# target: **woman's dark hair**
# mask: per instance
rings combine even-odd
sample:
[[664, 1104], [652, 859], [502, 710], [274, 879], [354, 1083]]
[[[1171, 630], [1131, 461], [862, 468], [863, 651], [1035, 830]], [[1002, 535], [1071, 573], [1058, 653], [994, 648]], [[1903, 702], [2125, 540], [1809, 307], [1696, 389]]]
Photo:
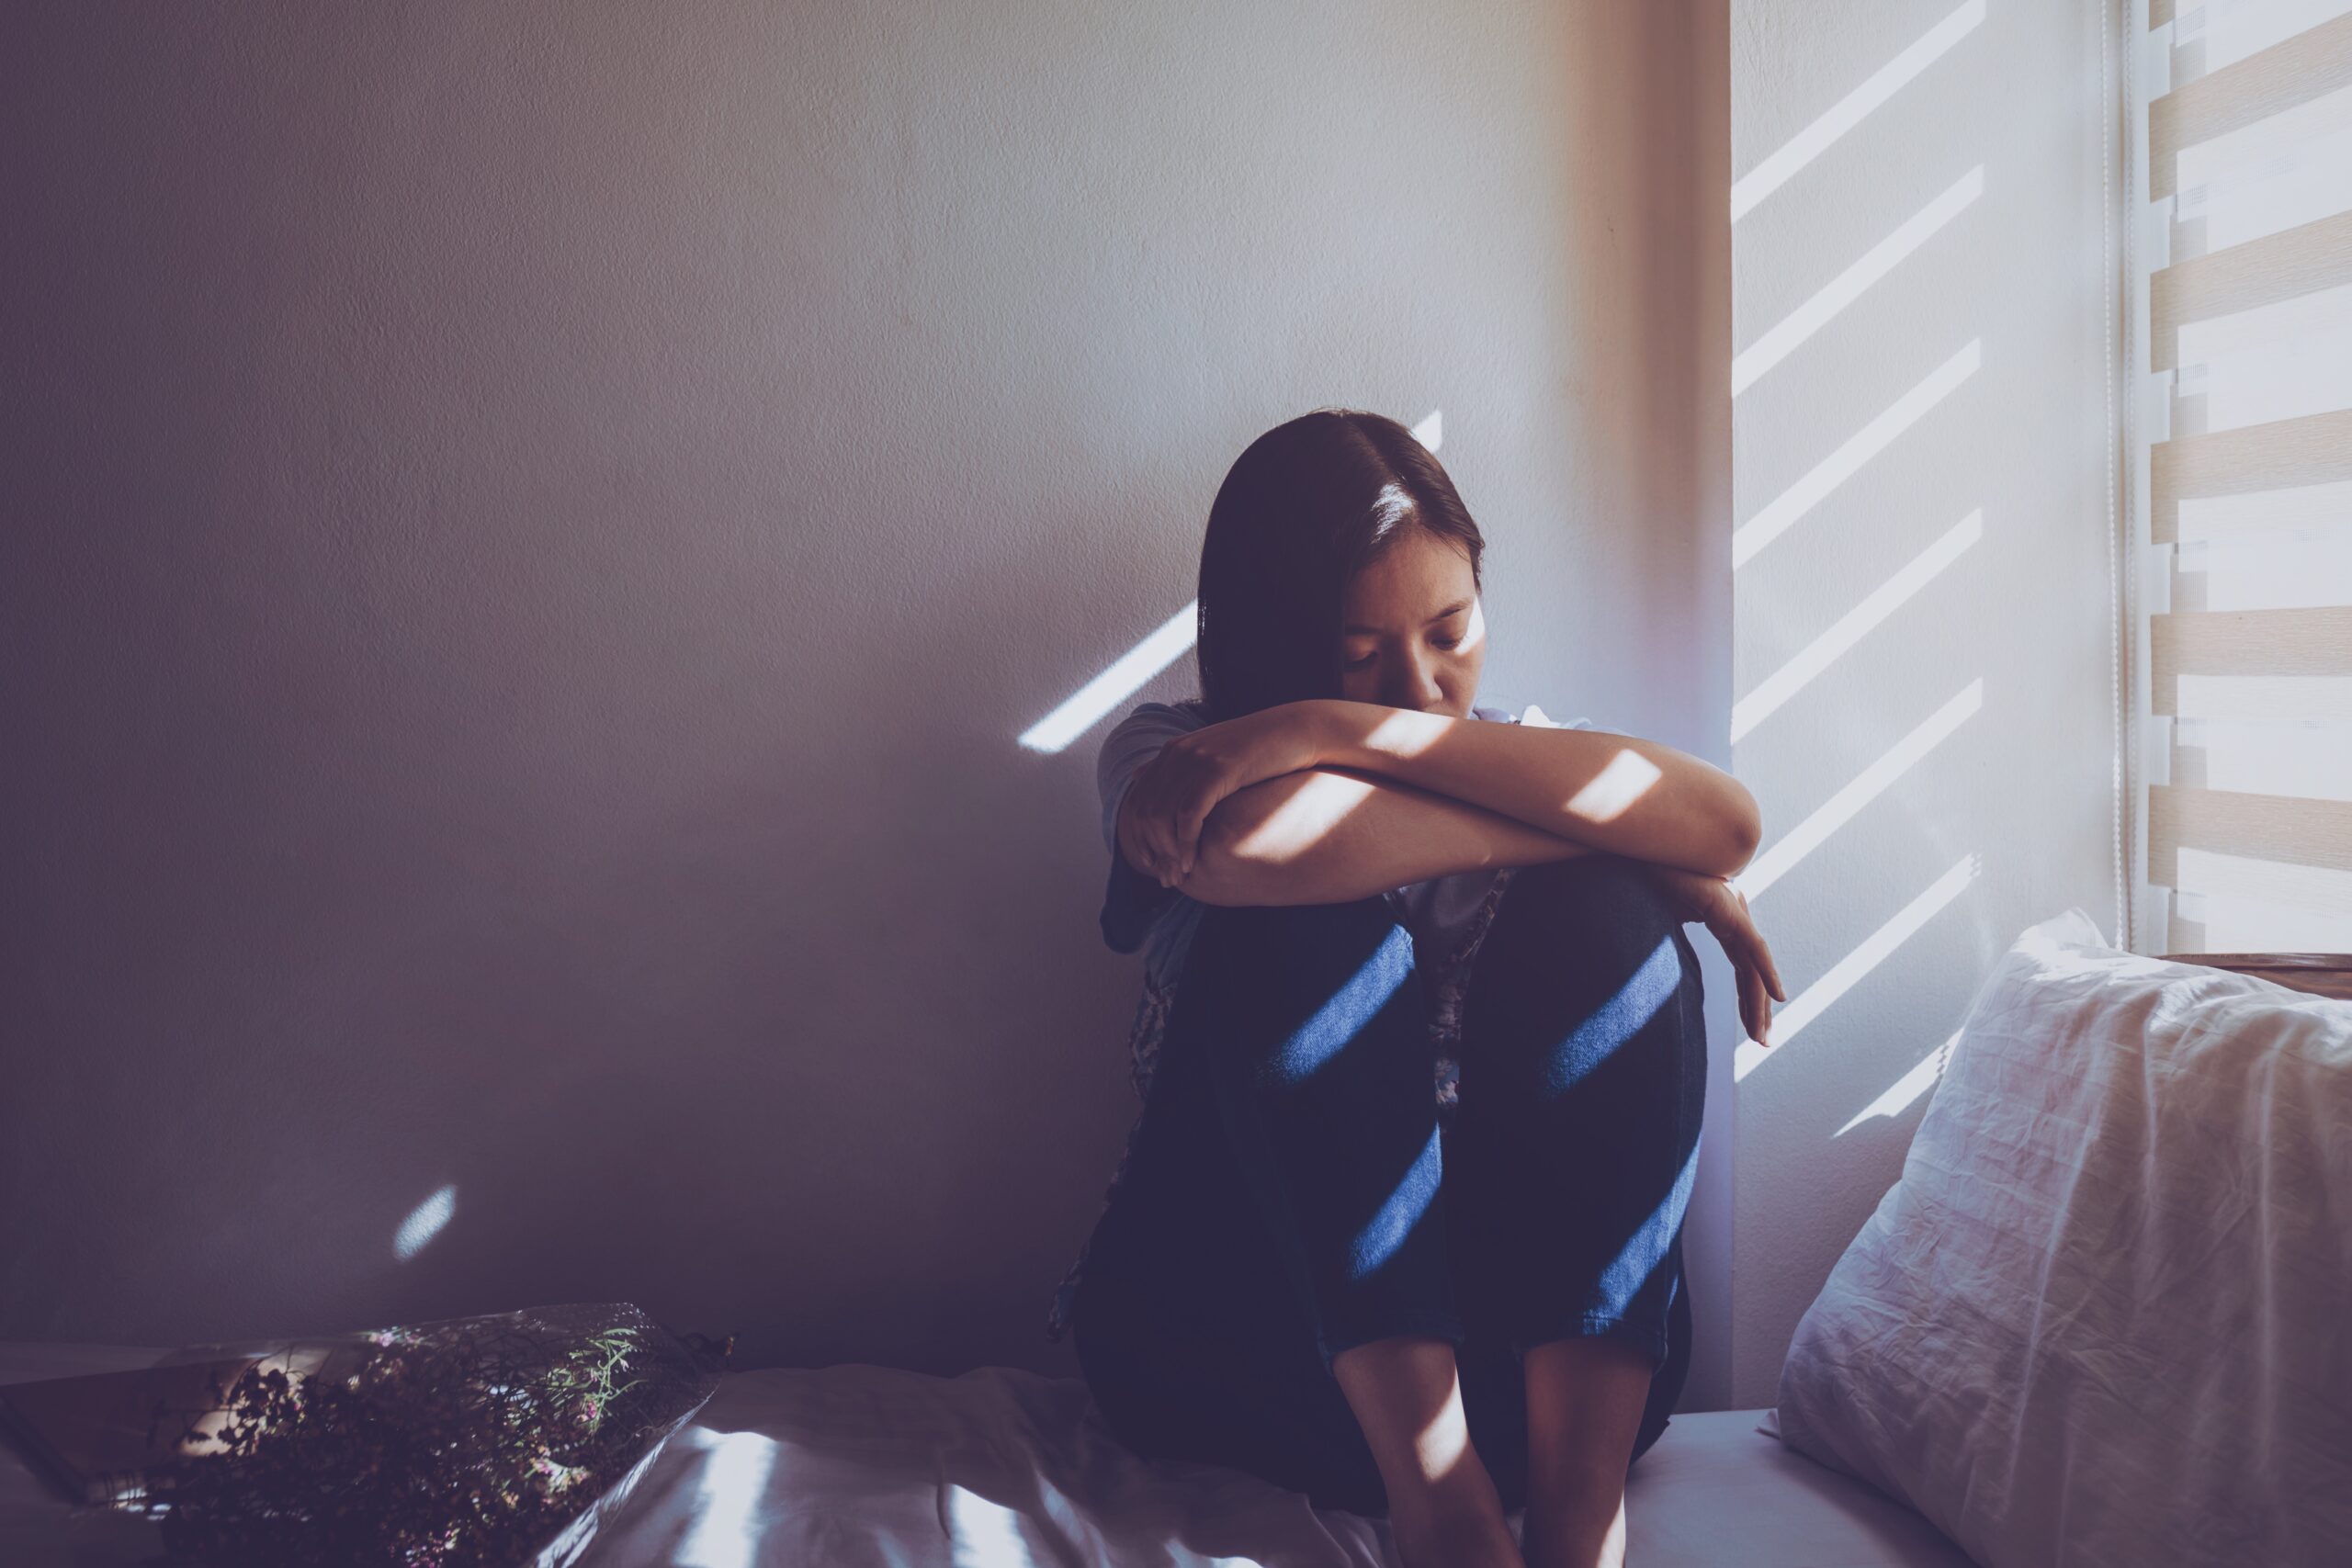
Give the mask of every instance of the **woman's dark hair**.
[[1257, 437], [1232, 465], [1213, 502], [1201, 558], [1197, 615], [1197, 660], [1207, 719], [1217, 723], [1289, 701], [1339, 695], [1340, 629], [1346, 587], [1359, 571], [1411, 526], [1460, 546], [1477, 583], [1484, 539], [1442, 467], [1408, 428], [1388, 417], [1353, 409], [1324, 407], [1279, 425]]

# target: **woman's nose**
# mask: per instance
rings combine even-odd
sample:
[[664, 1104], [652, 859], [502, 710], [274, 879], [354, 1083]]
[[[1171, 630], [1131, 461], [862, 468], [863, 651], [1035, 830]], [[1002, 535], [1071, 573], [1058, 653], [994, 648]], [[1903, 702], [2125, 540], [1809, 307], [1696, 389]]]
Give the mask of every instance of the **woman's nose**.
[[1385, 705], [1417, 711], [1424, 710], [1437, 703], [1442, 694], [1431, 672], [1417, 662], [1407, 662], [1385, 700]]

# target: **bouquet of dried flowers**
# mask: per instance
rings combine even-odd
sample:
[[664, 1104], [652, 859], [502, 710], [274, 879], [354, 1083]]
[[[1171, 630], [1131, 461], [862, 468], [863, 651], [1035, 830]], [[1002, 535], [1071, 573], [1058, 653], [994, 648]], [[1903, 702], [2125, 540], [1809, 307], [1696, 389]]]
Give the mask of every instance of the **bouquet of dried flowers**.
[[[184, 1461], [156, 1473], [145, 1506], [159, 1514], [165, 1550], [172, 1558], [271, 1568], [557, 1568], [576, 1557], [669, 1438], [714, 1393], [733, 1342], [670, 1335], [633, 1304], [555, 1306], [279, 1343], [219, 1392], [217, 1405], [181, 1433]], [[187, 1423], [187, 1413], [158, 1411], [158, 1419]]]

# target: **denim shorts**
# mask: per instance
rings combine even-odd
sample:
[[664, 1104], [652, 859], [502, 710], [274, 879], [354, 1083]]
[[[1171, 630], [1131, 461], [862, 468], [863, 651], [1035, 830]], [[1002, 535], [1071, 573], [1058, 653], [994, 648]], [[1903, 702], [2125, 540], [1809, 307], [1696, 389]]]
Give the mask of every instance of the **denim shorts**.
[[1680, 1247], [1699, 1144], [1707, 1069], [1699, 964], [1679, 921], [1640, 864], [1595, 854], [1517, 870], [1476, 953], [1461, 1009], [1458, 1097], [1450, 1110], [1432, 1102], [1427, 990], [1409, 936], [1379, 897], [1332, 905], [1209, 908], [1194, 937], [1122, 1184], [1091, 1235], [1072, 1320], [1080, 1369], [1108, 1425], [1139, 1454], [1230, 1464], [1351, 1512], [1386, 1513], [1378, 1471], [1330, 1368], [1345, 1348], [1396, 1335], [1431, 1335], [1454, 1343], [1472, 1440], [1511, 1510], [1525, 1503], [1524, 1349], [1564, 1337], [1615, 1337], [1643, 1351], [1654, 1373], [1633, 1457], [1655, 1443], [1686, 1380], [1692, 1328]]

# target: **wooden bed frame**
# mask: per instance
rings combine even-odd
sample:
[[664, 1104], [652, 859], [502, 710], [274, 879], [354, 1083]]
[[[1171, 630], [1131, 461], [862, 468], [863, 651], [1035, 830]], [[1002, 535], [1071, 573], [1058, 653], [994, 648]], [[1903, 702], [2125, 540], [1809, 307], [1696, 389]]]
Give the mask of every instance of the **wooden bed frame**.
[[2250, 975], [2290, 987], [2334, 998], [2352, 1000], [2352, 954], [2314, 953], [2189, 953], [2160, 955], [2167, 961], [2214, 967]]

